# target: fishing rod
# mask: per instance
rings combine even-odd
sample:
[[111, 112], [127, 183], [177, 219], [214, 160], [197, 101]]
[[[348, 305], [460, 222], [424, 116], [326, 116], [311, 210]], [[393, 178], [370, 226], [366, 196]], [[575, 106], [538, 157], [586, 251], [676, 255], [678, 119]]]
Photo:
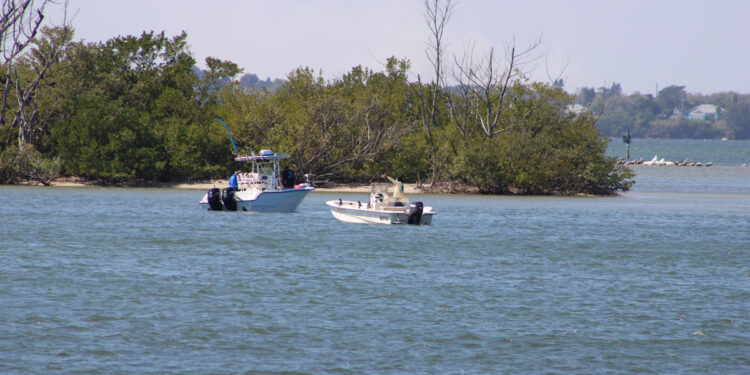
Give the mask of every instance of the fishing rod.
[[229, 135], [229, 137], [235, 152], [235, 154], [238, 154], [238, 151], [235, 145], [233, 138], [229, 129], [227, 125], [221, 120], [217, 118], [216, 117], [216, 121], [221, 122], [219, 123], [223, 124]]

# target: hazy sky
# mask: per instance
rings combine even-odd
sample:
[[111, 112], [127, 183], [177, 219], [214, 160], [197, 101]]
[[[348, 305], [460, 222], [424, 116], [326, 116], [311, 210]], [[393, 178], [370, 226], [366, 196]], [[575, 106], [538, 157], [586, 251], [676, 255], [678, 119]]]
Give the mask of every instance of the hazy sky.
[[[536, 49], [538, 58], [527, 67], [533, 79], [544, 82], [561, 75], [569, 92], [581, 87], [597, 87], [620, 83], [624, 92], [650, 93], [670, 85], [685, 85], [688, 92], [708, 94], [723, 91], [750, 93], [750, 0], [461, 0], [456, 2], [444, 39], [450, 61], [473, 44], [476, 50], [495, 48], [498, 57], [502, 57], [507, 46], [513, 42], [522, 48], [540, 37], [543, 44]], [[434, 77], [425, 52], [429, 41], [422, 0], [231, 0], [71, 0], [69, 10], [75, 17], [76, 38], [89, 42], [103, 41], [119, 35], [140, 35], [143, 30], [165, 31], [171, 37], [185, 29], [194, 58], [202, 68], [207, 56], [233, 61], [249, 73], [255, 73], [261, 78], [285, 78], [295, 67], [306, 66], [321, 72], [328, 79], [337, 78], [359, 64], [380, 72], [387, 57], [408, 58], [412, 63], [412, 76]]]

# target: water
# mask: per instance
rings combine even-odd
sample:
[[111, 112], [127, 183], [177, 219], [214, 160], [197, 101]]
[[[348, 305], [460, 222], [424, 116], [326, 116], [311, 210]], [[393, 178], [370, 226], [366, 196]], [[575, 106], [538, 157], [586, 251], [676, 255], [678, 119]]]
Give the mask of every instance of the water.
[[[630, 160], [637, 160], [641, 158], [647, 161], [652, 159], [654, 155], [672, 161], [679, 161], [687, 159], [704, 163], [711, 162], [716, 165], [733, 165], [750, 164], [750, 140], [729, 140], [725, 141], [717, 140], [671, 139], [632, 139], [630, 146]], [[607, 155], [625, 159], [626, 153], [625, 144], [619, 139], [612, 139], [608, 145]]]
[[641, 167], [633, 191], [617, 197], [513, 197], [416, 195], [439, 212], [430, 227], [343, 224], [333, 219], [322, 202], [336, 198], [363, 199], [365, 195], [314, 193], [292, 214], [211, 213], [197, 208], [202, 191], [162, 189], [0, 187], [0, 330], [0, 374], [230, 374], [243, 373], [424, 374], [483, 373], [750, 374], [750, 167], [730, 166], [705, 168]]

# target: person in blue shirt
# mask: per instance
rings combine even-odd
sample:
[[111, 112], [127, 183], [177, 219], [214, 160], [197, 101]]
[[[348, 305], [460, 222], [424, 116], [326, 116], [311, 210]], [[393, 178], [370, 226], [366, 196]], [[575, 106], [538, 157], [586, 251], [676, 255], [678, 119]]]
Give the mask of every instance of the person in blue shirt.
[[237, 176], [240, 172], [239, 171], [235, 171], [234, 173], [229, 179], [228, 183], [230, 188], [238, 189], [238, 183]]

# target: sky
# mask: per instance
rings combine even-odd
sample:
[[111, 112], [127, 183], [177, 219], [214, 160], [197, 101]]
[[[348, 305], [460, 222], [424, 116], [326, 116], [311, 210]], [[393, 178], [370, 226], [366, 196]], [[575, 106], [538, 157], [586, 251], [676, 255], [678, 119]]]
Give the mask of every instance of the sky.
[[[522, 67], [532, 80], [547, 82], [562, 77], [567, 91], [572, 92], [581, 87], [608, 87], [618, 82], [625, 93], [652, 94], [669, 85], [685, 86], [687, 92], [706, 94], [729, 91], [750, 94], [750, 0], [456, 0], [445, 31], [446, 60], [452, 63], [472, 47], [477, 56], [486, 56], [493, 48], [499, 64], [503, 63], [506, 49], [512, 45], [523, 50], [539, 39], [540, 43], [533, 51], [533, 59]], [[205, 68], [205, 58], [209, 56], [231, 61], [262, 79], [284, 78], [297, 67], [309, 67], [329, 80], [341, 77], [357, 65], [383, 72], [386, 59], [392, 56], [411, 61], [410, 79], [416, 79], [417, 73], [427, 82], [435, 75], [427, 55], [430, 39], [422, 0], [69, 0], [68, 15], [76, 31], [75, 41], [100, 42], [118, 36], [139, 35], [144, 31], [164, 32], [171, 37], [186, 30], [191, 51], [199, 66]], [[58, 22], [61, 12], [51, 11], [50, 22]]]

